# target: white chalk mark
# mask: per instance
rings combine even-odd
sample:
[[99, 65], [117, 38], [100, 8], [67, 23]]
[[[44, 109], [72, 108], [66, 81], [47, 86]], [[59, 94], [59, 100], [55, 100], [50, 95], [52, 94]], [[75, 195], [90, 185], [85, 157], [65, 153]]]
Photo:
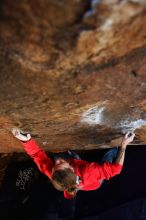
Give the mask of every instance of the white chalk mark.
[[146, 1], [144, 0], [131, 0], [132, 2], [139, 3], [146, 3]]
[[110, 30], [114, 22], [115, 21], [111, 18], [108, 18], [103, 24], [101, 27], [101, 30], [104, 31]]
[[136, 119], [138, 120], [128, 121], [130, 120], [121, 121], [119, 125], [118, 127], [117, 125], [117, 128], [121, 128], [122, 132], [125, 133], [128, 131], [133, 131], [137, 129], [138, 128], [143, 127], [141, 126], [146, 126], [146, 120], [140, 119]]
[[142, 126], [146, 126], [146, 120], [139, 118], [135, 118], [130, 115], [130, 114], [124, 118], [124, 117], [117, 121], [116, 115], [114, 116], [113, 114], [115, 113], [109, 115], [106, 111], [108, 110], [105, 107], [101, 106], [96, 106], [87, 110], [87, 111], [82, 114], [81, 119], [81, 123], [86, 123], [90, 125], [103, 125], [109, 128], [116, 129], [124, 134], [125, 133], [129, 131], [134, 131], [138, 128], [141, 128]]
[[103, 112], [105, 108], [106, 107], [102, 107], [96, 106], [92, 108], [91, 108], [84, 113], [83, 114], [81, 120], [81, 122], [86, 123], [91, 125], [100, 124], [104, 124], [103, 121]]

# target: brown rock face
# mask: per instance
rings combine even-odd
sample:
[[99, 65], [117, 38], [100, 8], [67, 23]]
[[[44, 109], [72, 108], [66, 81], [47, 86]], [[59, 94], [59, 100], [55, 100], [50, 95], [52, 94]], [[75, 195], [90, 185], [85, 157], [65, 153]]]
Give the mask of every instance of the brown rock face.
[[44, 150], [57, 151], [69, 149], [87, 149], [100, 148], [114, 146], [120, 143], [119, 138], [127, 131], [135, 131], [136, 135], [134, 144], [146, 143], [146, 5], [145, 1], [121, 1], [115, 0], [98, 2], [98, 1], [72, 0], [45, 0], [41, 1], [37, 0], [25, 0], [19, 1], [3, 0], [0, 4], [0, 85], [0, 101], [1, 105], [0, 110], [0, 153], [19, 152], [23, 151], [19, 143], [12, 136], [10, 131], [12, 127], [18, 127], [30, 132]]

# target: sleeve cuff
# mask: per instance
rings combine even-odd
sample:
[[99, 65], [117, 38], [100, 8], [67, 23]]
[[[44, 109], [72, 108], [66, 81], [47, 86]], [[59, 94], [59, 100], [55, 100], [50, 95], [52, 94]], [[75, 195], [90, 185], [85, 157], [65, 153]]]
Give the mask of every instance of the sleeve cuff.
[[32, 139], [28, 140], [30, 141], [24, 142], [21, 141], [21, 143], [24, 149], [27, 153], [29, 155], [32, 157], [34, 156], [32, 155], [34, 155], [40, 151], [42, 150], [38, 147], [38, 146], [36, 142]]

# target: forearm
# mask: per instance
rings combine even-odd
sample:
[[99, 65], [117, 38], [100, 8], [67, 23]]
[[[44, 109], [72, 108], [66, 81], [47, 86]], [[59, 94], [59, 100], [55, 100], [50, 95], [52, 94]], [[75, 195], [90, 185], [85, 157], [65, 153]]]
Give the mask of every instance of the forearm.
[[123, 146], [119, 148], [119, 150], [116, 161], [114, 162], [121, 165], [123, 165], [125, 157], [126, 146]]
[[36, 154], [40, 151], [41, 151], [41, 150], [37, 144], [32, 138], [31, 140], [30, 140], [26, 142], [21, 142], [22, 145], [25, 150], [29, 156], [33, 157], [34, 158]]
[[50, 178], [51, 178], [52, 168], [54, 165], [54, 163], [47, 155], [44, 151], [40, 149], [36, 142], [32, 139], [29, 141], [24, 143], [22, 142], [21, 141], [22, 145], [29, 156], [33, 158], [40, 171], [46, 175]]

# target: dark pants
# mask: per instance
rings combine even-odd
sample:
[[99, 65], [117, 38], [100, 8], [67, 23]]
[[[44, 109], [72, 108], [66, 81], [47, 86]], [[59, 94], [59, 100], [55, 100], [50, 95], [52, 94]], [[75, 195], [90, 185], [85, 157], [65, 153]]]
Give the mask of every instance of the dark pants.
[[[81, 159], [81, 157], [75, 152], [70, 150], [65, 152], [59, 153], [50, 153], [50, 157], [54, 160], [56, 160], [60, 158], [63, 159]], [[99, 164], [103, 164], [104, 162], [108, 162], [113, 163], [117, 156], [118, 148], [113, 148], [111, 149], [105, 153], [105, 154], [99, 162]]]
[[[99, 160], [99, 164], [104, 164], [102, 163], [108, 162], [113, 163], [115, 160], [117, 156], [118, 148], [113, 148], [111, 149], [107, 152], [105, 154], [101, 160], [100, 162]], [[104, 182], [104, 180], [99, 181], [101, 182], [100, 188]]]
[[59, 159], [59, 158], [67, 160], [65, 159], [81, 159], [79, 155], [73, 151], [70, 150], [65, 152], [59, 153], [50, 153], [50, 155], [48, 155], [52, 158], [51, 159], [55, 160]]
[[115, 160], [117, 156], [118, 150], [118, 148], [113, 148], [111, 149], [105, 153], [105, 154], [101, 160], [101, 161], [98, 162], [101, 164], [102, 164], [106, 162], [108, 162], [113, 163]]

